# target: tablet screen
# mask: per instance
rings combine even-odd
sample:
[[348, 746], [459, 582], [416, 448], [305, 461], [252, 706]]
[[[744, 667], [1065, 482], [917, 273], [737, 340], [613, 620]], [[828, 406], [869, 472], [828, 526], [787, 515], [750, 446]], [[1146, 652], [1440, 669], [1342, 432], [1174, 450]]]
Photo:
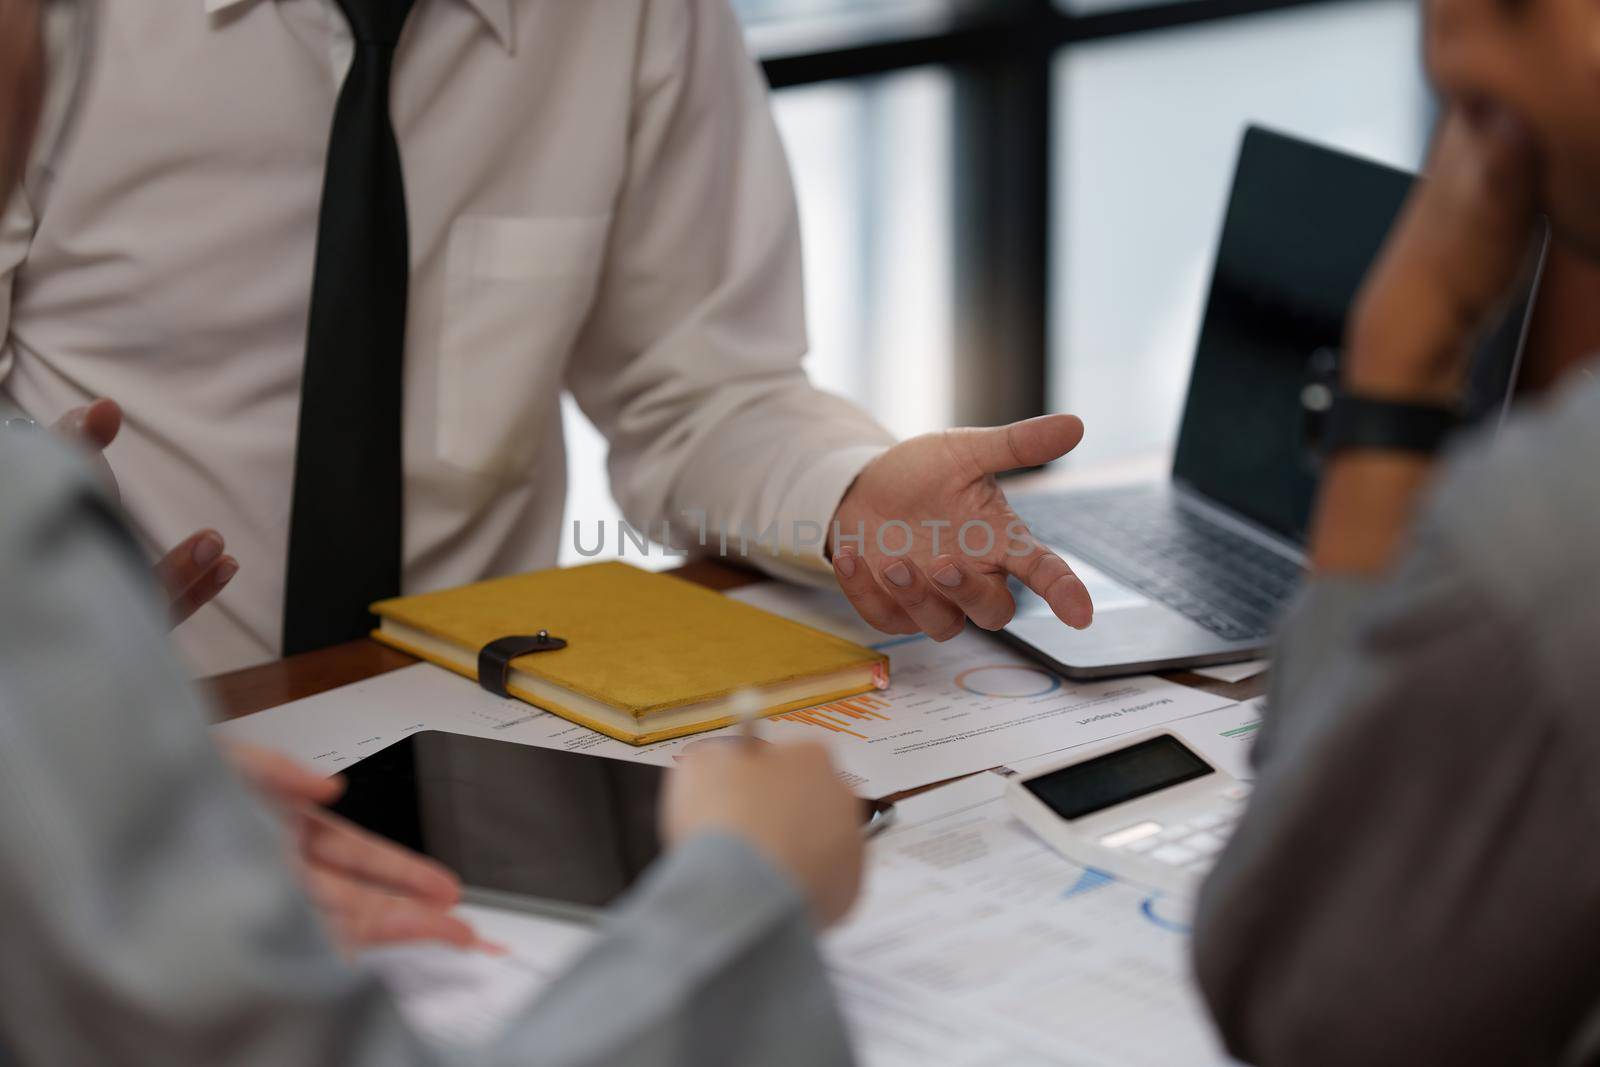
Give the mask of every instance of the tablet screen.
[[467, 886], [595, 907], [605, 906], [629, 887], [660, 852], [656, 815], [665, 768], [441, 732], [418, 732], [346, 769], [347, 789], [332, 810], [357, 824], [437, 860], [456, 872]]

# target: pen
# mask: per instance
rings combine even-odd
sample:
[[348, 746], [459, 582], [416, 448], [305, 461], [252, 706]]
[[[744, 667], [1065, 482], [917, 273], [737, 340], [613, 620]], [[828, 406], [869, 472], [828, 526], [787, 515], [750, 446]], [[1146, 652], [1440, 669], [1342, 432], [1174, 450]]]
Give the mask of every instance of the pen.
[[742, 742], [748, 746], [753, 744], [759, 740], [756, 733], [756, 724], [762, 716], [762, 703], [754, 691], [746, 689], [734, 692], [729, 707], [739, 723], [739, 731]]

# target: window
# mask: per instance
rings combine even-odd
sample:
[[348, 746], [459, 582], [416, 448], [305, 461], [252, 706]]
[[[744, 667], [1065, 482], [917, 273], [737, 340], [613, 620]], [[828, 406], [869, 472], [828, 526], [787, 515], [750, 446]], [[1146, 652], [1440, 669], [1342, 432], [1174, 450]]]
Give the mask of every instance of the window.
[[795, 176], [805, 254], [810, 350], [806, 367], [818, 385], [861, 402], [898, 435], [907, 436], [950, 425], [955, 417], [953, 398], [950, 122], [953, 89], [947, 71], [921, 68], [869, 79], [826, 83], [789, 90], [777, 96], [774, 109]]
[[1315, 5], [1151, 33], [1102, 39], [1062, 49], [1055, 60], [1051, 339], [1048, 372], [1050, 405], [1083, 416], [1089, 431], [1073, 463], [1125, 456], [1173, 444], [1240, 135], [1253, 122], [1415, 170], [1420, 163], [1431, 107], [1419, 71], [1418, 9], [1410, 0]]

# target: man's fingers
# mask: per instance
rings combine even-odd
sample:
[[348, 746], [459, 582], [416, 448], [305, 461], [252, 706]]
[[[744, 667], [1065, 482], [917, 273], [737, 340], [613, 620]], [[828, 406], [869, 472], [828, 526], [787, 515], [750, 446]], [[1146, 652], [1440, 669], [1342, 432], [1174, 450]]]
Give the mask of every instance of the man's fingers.
[[102, 398], [86, 406], [73, 409], [64, 414], [54, 425], [54, 429], [65, 436], [71, 437], [96, 450], [102, 450], [109, 446], [118, 434], [122, 423], [122, 415], [119, 405], [114, 401]]
[[1009, 623], [1015, 612], [1015, 604], [1003, 576], [982, 573], [972, 570], [959, 556], [948, 555], [935, 558], [925, 570], [939, 594], [958, 606], [976, 625], [989, 630], [999, 630]]
[[834, 554], [834, 568], [837, 581], [856, 610], [867, 623], [882, 632], [890, 634], [909, 634], [919, 632], [920, 628], [881, 587], [863, 558], [851, 546], [843, 546]]
[[214, 530], [207, 529], [195, 532], [166, 554], [155, 566], [155, 574], [171, 601], [176, 601], [220, 562], [225, 546], [223, 537]]
[[966, 618], [962, 610], [934, 590], [927, 577], [917, 566], [906, 559], [894, 559], [884, 564], [880, 570], [880, 583], [900, 607], [916, 624], [919, 629], [938, 641], [949, 641], [963, 630]]
[[1026, 555], [1006, 556], [1006, 569], [1047, 602], [1055, 615], [1070, 626], [1079, 629], [1089, 627], [1093, 617], [1093, 605], [1086, 587], [1061, 557], [1030, 538], [1031, 549]]
[[104, 455], [104, 450], [113, 441], [121, 427], [122, 413], [116, 402], [101, 398], [86, 406], [67, 411], [53, 426], [53, 430], [62, 437], [88, 452], [90, 462], [109, 495], [120, 502], [120, 490], [113, 472]]
[[234, 744], [225, 749], [228, 759], [247, 782], [278, 804], [294, 809], [300, 858], [309, 865], [440, 906], [450, 906], [460, 899], [460, 884], [454, 875], [442, 865], [359, 828], [318, 806], [335, 801], [345, 787], [341, 778], [325, 778], [279, 752], [258, 746]]
[[338, 872], [312, 865], [304, 870], [304, 879], [311, 898], [329, 922], [338, 940], [347, 947], [358, 948], [407, 941], [437, 941], [463, 948], [484, 946], [471, 926], [441, 907], [387, 894]]
[[155, 566], [156, 576], [173, 600], [205, 575], [222, 558], [225, 542], [221, 535], [214, 530], [207, 529], [195, 532], [167, 553]]
[[190, 536], [155, 564], [155, 574], [170, 601], [172, 625], [178, 625], [216, 597], [237, 573], [239, 564], [234, 558], [223, 554], [225, 543], [220, 534], [213, 530], [201, 530]]
[[1054, 413], [998, 427], [959, 431], [969, 439], [975, 463], [982, 473], [994, 474], [1016, 469], [1043, 465], [1064, 456], [1080, 443], [1084, 434], [1084, 425], [1077, 416]]
[[230, 556], [224, 556], [197, 581], [172, 602], [169, 614], [171, 625], [175, 627], [185, 621], [221, 593], [237, 573], [239, 568], [237, 560]]
[[461, 949], [479, 949], [495, 955], [503, 955], [506, 950], [502, 947], [480, 939], [471, 925], [449, 913], [404, 900], [375, 896], [372, 903], [340, 923], [346, 944], [357, 948], [421, 941], [439, 942]]
[[443, 865], [370, 833], [328, 812], [310, 811], [304, 814], [305, 824], [302, 847], [303, 858], [320, 867], [338, 871], [368, 884], [438, 906], [449, 906], [459, 901], [461, 893], [459, 879]]

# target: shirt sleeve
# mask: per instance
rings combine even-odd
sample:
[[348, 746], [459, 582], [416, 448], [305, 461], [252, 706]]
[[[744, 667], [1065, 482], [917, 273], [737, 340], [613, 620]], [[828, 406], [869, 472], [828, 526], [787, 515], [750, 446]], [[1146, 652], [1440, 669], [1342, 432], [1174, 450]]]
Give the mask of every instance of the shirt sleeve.
[[711, 837], [691, 842], [659, 864], [613, 916], [592, 950], [514, 1025], [499, 1045], [469, 1054], [427, 1045], [407, 1028], [376, 978], [347, 967], [331, 948], [288, 867], [276, 824], [224, 765], [206, 731], [206, 716], [166, 648], [164, 627], [144, 569], [107, 502], [46, 434], [12, 430], [0, 441], [0, 788], [0, 1045], [18, 1062], [266, 1065], [337, 1062], [371, 1067], [442, 1062], [660, 1065], [848, 1062], [843, 1033], [800, 895], [765, 859], [734, 839]]
[[16, 275], [25, 258], [32, 238], [33, 228], [32, 212], [24, 193], [20, 190], [12, 196], [10, 203], [0, 209], [0, 383], [4, 383], [13, 369], [14, 356], [10, 340], [11, 307]]
[[88, 16], [83, 3], [71, 0], [44, 0], [42, 7], [42, 36], [46, 59], [46, 86], [33, 152], [21, 184], [8, 203], [0, 200], [0, 384], [10, 375], [14, 359], [9, 337], [15, 280], [27, 256], [37, 224], [36, 201], [54, 176], [50, 166], [57, 144], [67, 136], [83, 63], [83, 53], [90, 41]]
[[[541, 1048], [541, 1063], [654, 1067], [708, 1064], [760, 1064], [772, 1067], [829, 1067], [853, 1063], [848, 1039], [802, 898], [789, 882], [745, 844], [731, 837], [707, 836], [690, 841], [650, 875], [631, 900], [619, 906], [606, 923], [602, 941], [539, 1000], [538, 1013], [507, 1039], [508, 1048]], [[593, 1020], [589, 1025], [572, 1026], [572, 1020]]]
[[1532, 643], [1541, 626], [1494, 595], [1457, 554], [1450, 522], [1424, 523], [1403, 567], [1387, 582], [1320, 579], [1306, 592], [1283, 636], [1257, 759], [1258, 780], [1248, 813], [1202, 895], [1195, 944], [1199, 980], [1233, 1055], [1264, 1066], [1559, 1063], [1600, 991], [1600, 859], [1590, 845], [1600, 832], [1599, 743], [1592, 707], [1578, 709], [1545, 686]]
[[762, 74], [746, 53], [739, 25], [724, 0], [653, 0], [647, 6], [636, 75], [636, 108], [628, 173], [618, 201], [600, 293], [568, 374], [578, 403], [609, 440], [612, 489], [633, 525], [671, 523], [676, 546], [717, 552], [728, 533], [728, 551], [737, 553], [742, 530], [751, 563], [792, 578], [827, 571], [821, 537], [845, 491], [865, 464], [893, 442], [889, 434], [852, 403], [812, 388], [800, 365], [806, 349], [798, 220], [787, 163], [770, 113]]

